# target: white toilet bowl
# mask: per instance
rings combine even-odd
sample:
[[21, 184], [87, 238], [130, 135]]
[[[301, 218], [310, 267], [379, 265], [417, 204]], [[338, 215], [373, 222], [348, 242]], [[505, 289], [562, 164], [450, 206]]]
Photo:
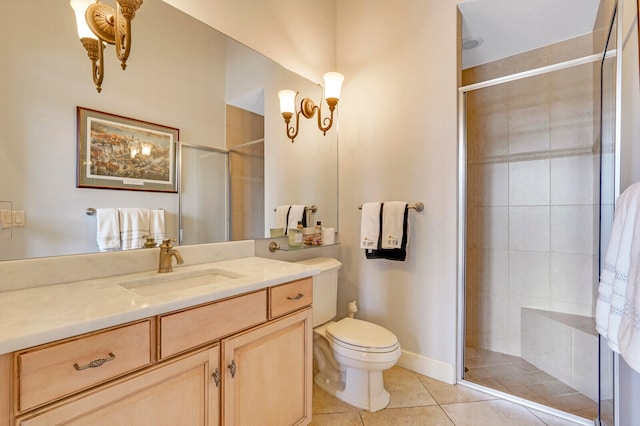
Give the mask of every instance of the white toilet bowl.
[[374, 412], [383, 409], [389, 404], [390, 395], [384, 388], [383, 371], [394, 366], [401, 355], [400, 346], [395, 335], [388, 330], [375, 324], [351, 318], [345, 318], [337, 322], [330, 322], [314, 328], [314, 356], [318, 365], [318, 372], [313, 380], [320, 388], [346, 402], [359, 408]]
[[[383, 371], [395, 365], [401, 354], [401, 350], [396, 336], [390, 331], [376, 324], [348, 317], [336, 322], [331, 320], [337, 315], [337, 300], [338, 272], [342, 265], [338, 260], [330, 258], [313, 258], [298, 262], [319, 268], [321, 272], [313, 277], [313, 325], [314, 329], [313, 354], [319, 370], [313, 380], [318, 386], [330, 394], [356, 407], [374, 412], [385, 408], [389, 402], [389, 394], [384, 388]], [[348, 309], [351, 315], [356, 312], [355, 302], [351, 302]]]

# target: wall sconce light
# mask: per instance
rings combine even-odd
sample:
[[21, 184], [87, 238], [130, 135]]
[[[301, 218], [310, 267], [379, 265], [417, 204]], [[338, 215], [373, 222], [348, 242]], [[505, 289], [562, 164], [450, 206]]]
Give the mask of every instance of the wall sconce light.
[[[325, 134], [332, 127], [334, 111], [340, 97], [341, 87], [345, 77], [341, 74], [336, 72], [329, 72], [324, 75], [324, 80], [325, 86], [323, 90], [323, 97], [326, 101], [328, 105], [330, 113], [330, 117], [322, 118], [321, 108], [322, 106], [322, 99], [319, 106], [314, 103], [311, 99], [307, 98], [302, 99], [299, 110], [296, 109], [296, 99], [298, 92], [293, 90], [283, 90], [278, 93], [280, 101], [280, 109], [285, 121], [287, 136], [293, 143], [298, 134], [299, 126], [299, 117], [301, 113], [306, 119], [313, 118], [317, 109], [318, 113], [318, 128]], [[296, 115], [296, 120], [295, 127], [289, 125], [294, 114]]]
[[104, 62], [103, 57], [104, 43], [115, 45], [116, 54], [121, 63], [122, 69], [125, 69], [131, 46], [131, 24], [136, 12], [142, 4], [144, 0], [116, 0], [116, 9], [114, 10], [111, 6], [100, 3], [99, 0], [70, 0], [70, 4], [75, 13], [78, 33], [80, 40], [85, 48], [92, 63], [93, 80], [98, 92], [100, 92], [104, 74]]

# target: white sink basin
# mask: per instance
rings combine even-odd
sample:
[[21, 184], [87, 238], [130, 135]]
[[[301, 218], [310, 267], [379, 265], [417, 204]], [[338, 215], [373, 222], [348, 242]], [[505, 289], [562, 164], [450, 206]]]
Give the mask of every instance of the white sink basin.
[[214, 269], [180, 272], [174, 272], [157, 274], [153, 276], [135, 279], [119, 283], [119, 285], [142, 296], [152, 296], [174, 291], [188, 289], [233, 280], [244, 277], [243, 275], [215, 268]]

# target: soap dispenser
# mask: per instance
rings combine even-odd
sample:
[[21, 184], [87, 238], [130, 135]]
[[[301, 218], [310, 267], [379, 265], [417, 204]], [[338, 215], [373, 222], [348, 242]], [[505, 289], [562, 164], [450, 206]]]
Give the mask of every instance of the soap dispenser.
[[289, 247], [297, 248], [302, 246], [303, 240], [303, 226], [301, 221], [298, 221], [297, 228], [293, 229], [289, 229], [288, 234], [288, 243]]

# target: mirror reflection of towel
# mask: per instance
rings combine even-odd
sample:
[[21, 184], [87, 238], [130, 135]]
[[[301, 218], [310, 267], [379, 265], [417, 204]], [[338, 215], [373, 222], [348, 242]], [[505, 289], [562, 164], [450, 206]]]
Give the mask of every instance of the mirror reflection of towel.
[[276, 228], [284, 229], [283, 230], [284, 235], [287, 235], [288, 228], [287, 223], [288, 225], [288, 217], [291, 206], [289, 205], [283, 205], [276, 208]]
[[150, 235], [149, 216], [149, 210], [140, 208], [122, 208], [118, 209], [120, 220], [120, 230], [122, 250], [140, 248], [144, 247], [145, 238]]
[[287, 229], [296, 229], [298, 222], [302, 222], [303, 227], [306, 226], [306, 215], [305, 213], [306, 209], [306, 205], [292, 205], [289, 212], [288, 218], [288, 222]]
[[97, 231], [97, 244], [100, 252], [112, 251], [120, 249], [120, 231], [118, 210], [114, 208], [107, 208], [103, 209], [96, 209]]
[[154, 209], [149, 212], [149, 237], [154, 239], [158, 244], [162, 242], [162, 240], [166, 239], [165, 218], [165, 211], [162, 209]]

